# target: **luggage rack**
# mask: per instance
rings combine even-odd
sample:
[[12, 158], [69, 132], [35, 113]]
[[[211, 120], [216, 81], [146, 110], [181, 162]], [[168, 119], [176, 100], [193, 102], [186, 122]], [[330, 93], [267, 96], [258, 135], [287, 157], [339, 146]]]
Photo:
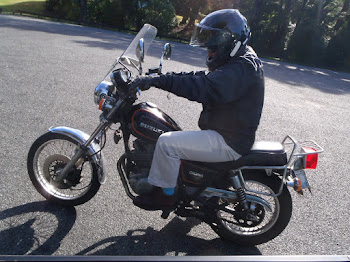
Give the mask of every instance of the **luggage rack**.
[[[282, 140], [282, 145], [284, 146], [288, 145], [292, 145], [293, 148], [289, 156], [289, 158], [286, 164], [282, 166], [243, 166], [239, 168], [231, 171], [235, 172], [239, 172], [239, 176], [244, 188], [246, 191], [262, 195], [270, 196], [275, 197], [279, 196], [283, 190], [283, 186], [286, 181], [287, 175], [289, 174], [288, 170], [293, 170], [295, 165], [296, 165], [297, 161], [301, 160], [308, 155], [313, 155], [321, 153], [324, 151], [322, 147], [312, 140], [303, 141], [298, 143], [294, 138], [288, 135]], [[268, 175], [271, 175], [273, 170], [283, 170], [282, 179], [281, 184], [279, 190], [276, 194], [271, 194], [263, 192], [252, 190], [247, 187], [243, 178], [242, 170], [253, 170], [251, 169], [265, 170]], [[301, 152], [296, 153], [297, 149]], [[305, 151], [305, 148], [310, 149]]]

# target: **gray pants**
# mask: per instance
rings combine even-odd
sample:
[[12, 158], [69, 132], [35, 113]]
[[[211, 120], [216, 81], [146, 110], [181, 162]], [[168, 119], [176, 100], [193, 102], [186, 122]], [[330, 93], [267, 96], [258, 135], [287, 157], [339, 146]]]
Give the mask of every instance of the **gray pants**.
[[177, 183], [177, 179], [181, 162], [181, 159], [204, 162], [222, 162], [236, 160], [242, 156], [229, 147], [226, 143], [223, 137], [215, 131], [211, 130], [203, 130], [201, 131], [184, 131], [168, 132], [161, 135], [158, 140], [152, 162], [150, 173], [148, 178], [148, 182], [153, 185], [164, 188], [174, 188]]

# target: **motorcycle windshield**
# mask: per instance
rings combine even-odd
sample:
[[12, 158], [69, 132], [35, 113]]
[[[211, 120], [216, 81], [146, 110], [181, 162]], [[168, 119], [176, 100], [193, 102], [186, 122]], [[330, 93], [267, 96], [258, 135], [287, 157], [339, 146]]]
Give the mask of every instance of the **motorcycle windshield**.
[[137, 47], [141, 38], [143, 38], [144, 42], [144, 53], [146, 54], [147, 51], [151, 45], [157, 34], [157, 28], [149, 24], [145, 24], [143, 27], [136, 36], [128, 47], [124, 52], [119, 59], [123, 61], [123, 63], [131, 66], [138, 67], [140, 64], [139, 60], [137, 57], [136, 53]]

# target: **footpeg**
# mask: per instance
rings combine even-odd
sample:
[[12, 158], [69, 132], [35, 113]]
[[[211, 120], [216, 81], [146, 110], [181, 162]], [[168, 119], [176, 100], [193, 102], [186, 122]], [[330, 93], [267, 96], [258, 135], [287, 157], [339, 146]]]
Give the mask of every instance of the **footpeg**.
[[170, 211], [163, 211], [161, 215], [161, 218], [166, 219], [169, 217]]

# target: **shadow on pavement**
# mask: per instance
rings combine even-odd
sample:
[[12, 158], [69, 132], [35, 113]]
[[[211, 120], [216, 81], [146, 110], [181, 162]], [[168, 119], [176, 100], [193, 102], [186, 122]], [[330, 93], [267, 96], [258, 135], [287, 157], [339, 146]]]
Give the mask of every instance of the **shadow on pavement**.
[[200, 221], [192, 218], [183, 220], [175, 216], [162, 230], [157, 231], [150, 227], [145, 230], [129, 230], [126, 236], [117, 236], [104, 239], [89, 247], [75, 255], [103, 255], [126, 256], [131, 254], [134, 256], [157, 256], [172, 255], [176, 256], [180, 255], [195, 256], [248, 255], [261, 255], [261, 252], [255, 247], [244, 247], [225, 242], [220, 239], [206, 240], [187, 235], [194, 226], [198, 225]]
[[76, 211], [74, 207], [63, 207], [50, 205], [45, 201], [41, 202], [34, 202], [11, 208], [0, 212], [0, 255], [51, 255], [60, 247], [60, 243], [69, 232], [75, 223], [76, 217]]
[[265, 76], [273, 79], [284, 84], [288, 84], [293, 86], [304, 87], [309, 87], [313, 88], [318, 89], [323, 92], [328, 93], [339, 95], [346, 94], [350, 93], [350, 74], [346, 73], [333, 71], [325, 69], [322, 69], [287, 63], [269, 60], [263, 60]]

